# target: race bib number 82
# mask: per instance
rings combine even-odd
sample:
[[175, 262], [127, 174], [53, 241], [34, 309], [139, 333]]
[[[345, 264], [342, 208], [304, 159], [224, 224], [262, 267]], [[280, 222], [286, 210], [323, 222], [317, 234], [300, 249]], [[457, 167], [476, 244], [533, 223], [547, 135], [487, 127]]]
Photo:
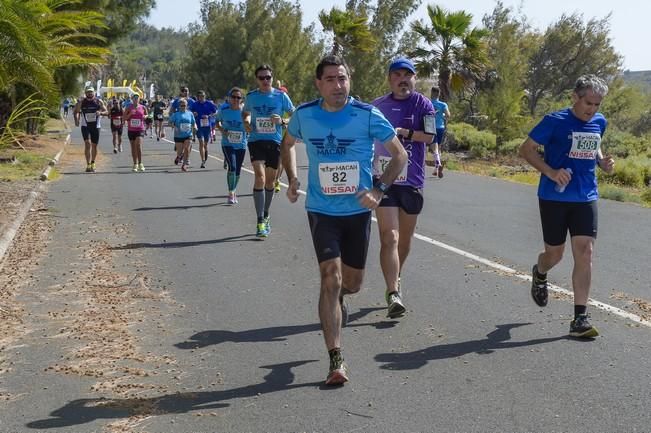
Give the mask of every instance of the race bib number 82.
[[320, 163], [318, 168], [319, 172], [319, 179], [322, 193], [326, 195], [331, 195], [354, 194], [358, 191], [360, 178], [359, 162], [354, 161], [350, 162]]

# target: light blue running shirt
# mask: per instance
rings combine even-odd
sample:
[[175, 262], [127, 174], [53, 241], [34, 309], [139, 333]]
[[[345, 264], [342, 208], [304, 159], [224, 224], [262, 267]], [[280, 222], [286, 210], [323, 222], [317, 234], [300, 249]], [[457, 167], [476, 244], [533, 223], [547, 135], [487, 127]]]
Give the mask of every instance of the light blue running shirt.
[[170, 116], [168, 120], [169, 125], [174, 126], [174, 138], [180, 138], [184, 139], [192, 137], [192, 133], [193, 129], [192, 126], [196, 124], [194, 116], [192, 112], [188, 111], [183, 112], [177, 111]]
[[287, 94], [277, 89], [273, 88], [271, 92], [265, 93], [257, 89], [252, 91], [247, 94], [243, 111], [251, 113], [251, 121], [252, 131], [249, 136], [249, 142], [264, 140], [271, 140], [280, 143], [282, 139], [282, 127], [279, 125], [274, 125], [271, 120], [272, 114], [276, 114], [282, 117], [285, 114], [292, 114], [294, 110], [294, 106], [291, 100]]
[[431, 100], [431, 101], [436, 111], [435, 116], [435, 125], [437, 129], [441, 129], [445, 128], [445, 113], [448, 108], [448, 104], [444, 102], [437, 99]]
[[247, 141], [247, 136], [242, 119], [242, 110], [234, 110], [229, 107], [225, 108], [221, 108], [217, 115], [217, 120], [221, 122], [222, 128], [226, 130], [226, 133], [222, 133], [222, 146], [227, 147], [231, 147], [235, 149], [246, 149]]
[[288, 133], [304, 142], [309, 162], [306, 210], [333, 216], [352, 215], [370, 211], [360, 204], [356, 196], [357, 191], [373, 188], [372, 167], [374, 152], [374, 139], [384, 144], [395, 136], [394, 128], [378, 109], [371, 105], [359, 102], [349, 97], [348, 102], [343, 109], [336, 112], [328, 112], [321, 108], [322, 99], [300, 105], [292, 117], [288, 126]]

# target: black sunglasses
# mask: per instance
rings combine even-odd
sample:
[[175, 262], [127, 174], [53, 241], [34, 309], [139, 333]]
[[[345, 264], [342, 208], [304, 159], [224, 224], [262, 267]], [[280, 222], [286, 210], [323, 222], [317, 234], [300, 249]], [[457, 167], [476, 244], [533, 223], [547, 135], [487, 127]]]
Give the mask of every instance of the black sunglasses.
[[272, 76], [270, 75], [266, 75], [268, 76], [258, 76], [257, 79], [259, 80], [263, 80], [267, 81], [272, 80]]
[[235, 99], [242, 99], [242, 97], [240, 96], [232, 96], [231, 94], [230, 98]]

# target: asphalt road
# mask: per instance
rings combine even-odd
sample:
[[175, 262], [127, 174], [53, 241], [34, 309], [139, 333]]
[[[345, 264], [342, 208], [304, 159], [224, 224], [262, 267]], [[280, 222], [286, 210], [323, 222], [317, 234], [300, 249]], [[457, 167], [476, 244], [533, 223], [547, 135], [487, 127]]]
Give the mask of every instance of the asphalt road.
[[[553, 296], [548, 307], [540, 309], [530, 300], [528, 281], [460, 254], [459, 249], [527, 275], [542, 245], [534, 187], [447, 171], [444, 179], [427, 178], [425, 206], [402, 281], [409, 315], [399, 320], [387, 320], [383, 298], [384, 288], [378, 261], [377, 228], [373, 227], [364, 291], [350, 300], [351, 321], [344, 331], [344, 355], [351, 370], [351, 382], [333, 390], [322, 386], [329, 366], [317, 318], [318, 274], [302, 200], [292, 206], [282, 193], [276, 195], [271, 209], [272, 233], [267, 240], [256, 239], [251, 174], [242, 173], [239, 206], [226, 206], [226, 176], [220, 160], [210, 159], [207, 169], [198, 169], [199, 154], [192, 154], [193, 168], [186, 174], [173, 164], [172, 144], [146, 139], [143, 173], [132, 173], [127, 143], [123, 154], [112, 155], [107, 132], [102, 134], [98, 174], [85, 174], [79, 154], [80, 138], [75, 130], [62, 178], [49, 186], [48, 204], [58, 222], [46, 255], [39, 263], [36, 283], [21, 299], [32, 310], [24, 339], [12, 351], [14, 368], [3, 376], [0, 386], [16, 397], [3, 404], [0, 432], [87, 432], [98, 431], [203, 432], [321, 431], [326, 432], [479, 432], [492, 431], [581, 432], [651, 432], [651, 327], [591, 306], [592, 320], [603, 335], [591, 342], [567, 338], [572, 303], [564, 294]], [[599, 237], [596, 245], [593, 299], [638, 315], [641, 301], [651, 300], [649, 269], [650, 209], [601, 200]], [[96, 276], [108, 271], [141, 278], [152, 295], [115, 300], [123, 325], [123, 337], [100, 339], [111, 350], [91, 358], [96, 368], [107, 367], [104, 378], [81, 373], [74, 354], [89, 348], [90, 331], [68, 340], [57, 336], [76, 318], [87, 317], [78, 328], [92, 328], [93, 297], [85, 289], [71, 293], [60, 287], [78, 280], [84, 268]], [[571, 258], [569, 254], [549, 278], [560, 287], [570, 289]], [[101, 360], [120, 350], [116, 341], [137, 353], [121, 364], [119, 359], [108, 368]], [[155, 373], [138, 378], [116, 372], [116, 365]], [[118, 384], [130, 384], [132, 391], [121, 390]]]

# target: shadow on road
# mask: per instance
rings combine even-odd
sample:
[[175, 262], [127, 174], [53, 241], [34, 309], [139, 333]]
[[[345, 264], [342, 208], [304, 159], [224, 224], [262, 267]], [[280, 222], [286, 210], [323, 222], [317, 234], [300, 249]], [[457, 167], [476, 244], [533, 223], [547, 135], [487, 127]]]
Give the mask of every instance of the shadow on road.
[[[258, 342], [270, 342], [285, 341], [290, 336], [304, 333], [321, 331], [321, 327], [319, 323], [312, 324], [272, 327], [240, 331], [217, 330], [203, 331], [192, 335], [189, 340], [175, 344], [175, 347], [182, 349], [195, 349], [220, 344], [226, 342], [243, 343]], [[354, 322], [375, 311], [384, 308], [363, 308], [358, 311], [349, 315], [348, 323]]]
[[240, 241], [253, 241], [258, 242], [259, 240], [253, 233], [217, 239], [197, 241], [172, 242], [156, 243], [132, 243], [118, 246], [110, 247], [109, 250], [125, 250], [149, 248], [153, 249], [160, 248], [181, 248], [222, 243]]
[[108, 399], [104, 398], [75, 400], [50, 413], [51, 418], [31, 422], [25, 425], [33, 429], [42, 429], [57, 428], [87, 423], [100, 419], [115, 419], [136, 416], [144, 417], [171, 414], [181, 414], [196, 410], [216, 409], [230, 406], [222, 401], [258, 396], [259, 395], [308, 387], [323, 387], [323, 381], [317, 382], [294, 384], [295, 375], [291, 369], [317, 361], [313, 360], [305, 360], [265, 366], [259, 368], [271, 370], [264, 378], [263, 382], [238, 388], [220, 391], [208, 391], [177, 393], [148, 398]]
[[[228, 198], [228, 195], [216, 195], [214, 196], [201, 196], [191, 197], [190, 199], [194, 200], [211, 199], [223, 199]], [[251, 197], [254, 195], [252, 194], [237, 194], [238, 199], [239, 198], [246, 197]]]
[[512, 324], [497, 325], [495, 330], [487, 335], [485, 339], [432, 346], [426, 349], [403, 353], [385, 353], [376, 355], [375, 360], [384, 364], [379, 368], [394, 370], [409, 370], [421, 368], [430, 361], [459, 357], [473, 352], [481, 355], [491, 354], [496, 350], [529, 346], [550, 343], [556, 341], [569, 339], [569, 336], [563, 336], [546, 338], [515, 342], [508, 342], [511, 338], [510, 331], [515, 328], [530, 325], [530, 323], [516, 323]]

